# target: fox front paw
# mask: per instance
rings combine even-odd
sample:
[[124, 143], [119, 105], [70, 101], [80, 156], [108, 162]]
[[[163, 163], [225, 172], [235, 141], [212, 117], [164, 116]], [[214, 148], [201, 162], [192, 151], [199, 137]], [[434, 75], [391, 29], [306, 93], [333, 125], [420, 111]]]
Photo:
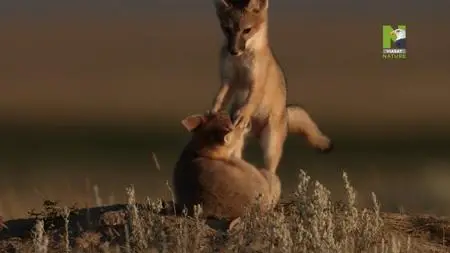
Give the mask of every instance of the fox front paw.
[[234, 117], [233, 124], [235, 128], [243, 128], [241, 129], [248, 127], [250, 123], [250, 117], [238, 111], [235, 115]]

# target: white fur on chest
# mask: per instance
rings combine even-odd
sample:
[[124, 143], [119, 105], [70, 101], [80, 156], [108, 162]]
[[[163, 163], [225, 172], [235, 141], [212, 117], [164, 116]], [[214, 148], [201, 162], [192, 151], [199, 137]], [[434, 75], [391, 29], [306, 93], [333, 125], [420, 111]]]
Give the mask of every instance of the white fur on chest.
[[232, 85], [239, 89], [238, 85], [239, 86], [247, 85], [254, 79], [255, 71], [257, 66], [254, 55], [249, 54], [245, 54], [241, 56], [235, 57], [229, 56], [223, 59], [223, 70], [222, 68], [224, 78], [228, 79], [228, 81], [232, 82], [231, 86]]
[[227, 59], [230, 63], [235, 69], [252, 70], [255, 66], [256, 60], [255, 62], [255, 57], [253, 54], [249, 53], [245, 53], [244, 55], [237, 57], [230, 57]]

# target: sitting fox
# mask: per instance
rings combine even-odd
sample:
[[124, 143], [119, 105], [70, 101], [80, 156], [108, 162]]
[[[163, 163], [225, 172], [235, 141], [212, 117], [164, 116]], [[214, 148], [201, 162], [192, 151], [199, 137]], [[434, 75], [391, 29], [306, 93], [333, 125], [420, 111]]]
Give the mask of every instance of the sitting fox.
[[[274, 173], [281, 158], [285, 140], [289, 132], [305, 135], [309, 142], [318, 149], [324, 152], [330, 151], [333, 146], [329, 138], [323, 134], [307, 112], [301, 107], [292, 105], [286, 106], [286, 82], [284, 74], [269, 45], [268, 36], [268, 0], [214, 0], [217, 14], [225, 39], [220, 55], [221, 86], [216, 95], [210, 112], [216, 112], [227, 107], [233, 98], [231, 109], [234, 126], [244, 126], [250, 123], [253, 135], [257, 137], [264, 152], [264, 161], [265, 167]], [[243, 146], [237, 147], [236, 156], [240, 155]]]
[[235, 147], [249, 130], [248, 128], [234, 128], [228, 113], [220, 113], [197, 115], [191, 115], [182, 120], [182, 124], [188, 131], [192, 133], [192, 137], [184, 149], [174, 169], [173, 182], [176, 207], [181, 207], [185, 206], [190, 214], [192, 214], [194, 205], [201, 204], [204, 216], [219, 219], [235, 220], [244, 214], [245, 207], [253, 203], [258, 203], [263, 211], [270, 210], [279, 200], [281, 192], [281, 184], [278, 176], [269, 170], [263, 169], [259, 170], [249, 163], [239, 158], [233, 156]]

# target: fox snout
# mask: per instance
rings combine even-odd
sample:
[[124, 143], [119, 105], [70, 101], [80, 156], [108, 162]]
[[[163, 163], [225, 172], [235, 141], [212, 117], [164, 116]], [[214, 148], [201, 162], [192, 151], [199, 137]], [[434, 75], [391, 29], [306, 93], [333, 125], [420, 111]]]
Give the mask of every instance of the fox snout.
[[236, 56], [240, 55], [241, 53], [245, 51], [245, 42], [241, 37], [237, 36], [229, 35], [227, 39], [228, 43], [228, 51], [231, 55]]

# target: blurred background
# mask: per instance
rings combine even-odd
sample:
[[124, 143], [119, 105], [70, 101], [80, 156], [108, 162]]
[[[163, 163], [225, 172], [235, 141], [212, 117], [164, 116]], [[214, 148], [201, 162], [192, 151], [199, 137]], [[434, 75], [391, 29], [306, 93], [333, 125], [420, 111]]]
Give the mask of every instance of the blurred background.
[[[222, 38], [211, 1], [147, 0], [129, 0], [62, 1], [2, 0], [0, 7], [0, 214], [7, 218], [23, 217], [30, 208], [39, 208], [44, 199], [58, 200], [65, 204], [94, 205], [93, 186], [98, 185], [103, 203], [125, 201], [125, 186], [134, 184], [138, 197], [171, 197], [165, 181], [170, 181], [172, 169], [189, 136], [180, 125], [180, 120], [189, 114], [202, 112], [209, 108], [219, 84], [218, 69], [218, 51]], [[287, 142], [279, 171], [285, 194], [294, 190], [299, 169], [304, 169], [314, 180], [318, 180], [331, 190], [335, 200], [344, 197], [342, 171], [347, 172], [362, 205], [370, 204], [370, 192], [375, 191], [385, 211], [428, 212], [450, 216], [450, 35], [448, 10], [450, 2], [446, 0], [422, 1], [391, 1], [271, 0], [270, 5], [270, 41], [287, 75], [289, 86], [289, 102], [302, 103], [322, 129], [335, 143], [335, 152], [325, 155], [319, 154], [309, 146], [303, 137], [291, 136]], [[406, 24], [408, 37], [408, 60], [381, 60], [381, 24]], [[250, 140], [245, 156], [256, 164], [262, 164], [261, 153], [254, 140]]]

